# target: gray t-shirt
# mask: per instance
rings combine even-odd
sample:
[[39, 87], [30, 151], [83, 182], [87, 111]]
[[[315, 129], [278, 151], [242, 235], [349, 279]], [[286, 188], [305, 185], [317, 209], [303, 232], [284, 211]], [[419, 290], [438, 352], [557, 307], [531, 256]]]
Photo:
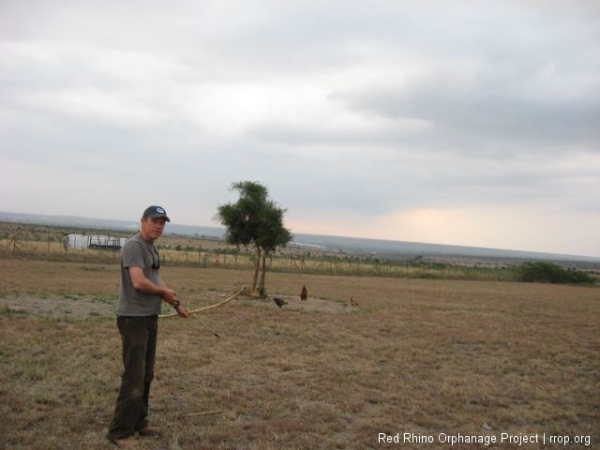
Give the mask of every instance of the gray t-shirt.
[[128, 268], [134, 266], [142, 268], [146, 277], [155, 284], [161, 286], [162, 284], [157, 264], [159, 264], [159, 256], [153, 244], [144, 240], [140, 233], [125, 242], [121, 252], [121, 280], [117, 313], [118, 316], [151, 316], [161, 314], [162, 300], [161, 296], [141, 292], [135, 289], [132, 283]]

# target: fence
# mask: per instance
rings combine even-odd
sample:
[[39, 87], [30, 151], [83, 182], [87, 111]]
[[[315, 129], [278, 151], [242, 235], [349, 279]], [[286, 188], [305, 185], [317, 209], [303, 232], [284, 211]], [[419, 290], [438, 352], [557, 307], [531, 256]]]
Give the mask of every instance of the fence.
[[[327, 255], [299, 254], [288, 251], [271, 257], [267, 260], [268, 272], [278, 272], [354, 276], [472, 280], [507, 281], [517, 281], [517, 274], [514, 265], [484, 264], [454, 264], [429, 261], [422, 258], [413, 258], [409, 260], [384, 260], [340, 254]], [[88, 246], [70, 249], [59, 241], [20, 241], [14, 238], [0, 240], [0, 258], [20, 257], [52, 261], [112, 264], [119, 264], [120, 253], [114, 243], [111, 251], [107, 251], [108, 245], [97, 246], [91, 245], [96, 242], [92, 239], [81, 240]], [[247, 251], [241, 252], [216, 246], [212, 248], [175, 248], [171, 246], [159, 247], [161, 262], [164, 266], [180, 266], [245, 270], [254, 270], [257, 255]], [[598, 272], [590, 272], [593, 276], [598, 277]]]

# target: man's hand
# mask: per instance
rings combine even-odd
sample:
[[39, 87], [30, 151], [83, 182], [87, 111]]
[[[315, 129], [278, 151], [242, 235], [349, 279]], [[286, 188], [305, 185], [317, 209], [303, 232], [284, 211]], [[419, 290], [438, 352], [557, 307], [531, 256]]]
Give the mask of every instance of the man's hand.
[[182, 318], [187, 318], [190, 316], [190, 312], [184, 305], [180, 304], [176, 309], [177, 314]]

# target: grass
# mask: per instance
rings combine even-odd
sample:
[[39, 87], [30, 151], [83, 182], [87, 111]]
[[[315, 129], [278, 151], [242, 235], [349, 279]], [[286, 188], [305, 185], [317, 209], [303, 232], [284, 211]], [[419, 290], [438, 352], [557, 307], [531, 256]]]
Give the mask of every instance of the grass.
[[[600, 288], [482, 281], [426, 280], [273, 273], [268, 275], [269, 292], [290, 297], [290, 304], [278, 309], [273, 303], [247, 299], [238, 300], [204, 315], [202, 319], [222, 336], [218, 340], [193, 320], [161, 319], [156, 373], [151, 400], [151, 422], [167, 432], [163, 438], [144, 438], [142, 449], [338, 449], [429, 448], [420, 443], [383, 444], [377, 441], [379, 433], [436, 436], [440, 433], [465, 435], [538, 434], [589, 437], [592, 447], [600, 443], [600, 411], [598, 381], [600, 374]], [[86, 270], [86, 264], [0, 259], [0, 367], [0, 447], [5, 449], [112, 448], [104, 436], [114, 408], [120, 377], [120, 340], [113, 317], [78, 310], [87, 304], [112, 307], [118, 286], [118, 265], [103, 265], [103, 270]], [[200, 306], [213, 296], [250, 281], [252, 272], [165, 266], [163, 276], [190, 306]], [[9, 306], [27, 302], [71, 302], [71, 315], [49, 318], [35, 310], [14, 312]], [[309, 289], [309, 299], [304, 306], [297, 297], [303, 284]], [[455, 445], [440, 444], [439, 448], [480, 448], [475, 444]], [[544, 448], [534, 443], [522, 448]], [[360, 306], [349, 306], [350, 297]]]

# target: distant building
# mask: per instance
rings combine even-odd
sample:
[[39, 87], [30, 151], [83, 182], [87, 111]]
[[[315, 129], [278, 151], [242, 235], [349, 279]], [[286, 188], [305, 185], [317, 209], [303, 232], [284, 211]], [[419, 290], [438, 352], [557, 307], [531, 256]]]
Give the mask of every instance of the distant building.
[[88, 248], [97, 249], [119, 249], [123, 246], [127, 239], [125, 238], [121, 238], [108, 235], [93, 235], [69, 234], [65, 236], [64, 245], [66, 249], [84, 249]]

